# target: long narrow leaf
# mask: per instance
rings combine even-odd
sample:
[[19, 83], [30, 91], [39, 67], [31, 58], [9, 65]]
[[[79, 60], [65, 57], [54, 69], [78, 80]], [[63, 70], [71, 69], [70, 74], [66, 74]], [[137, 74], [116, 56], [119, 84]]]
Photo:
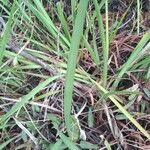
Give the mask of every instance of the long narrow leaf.
[[109, 50], [109, 29], [108, 18], [109, 20], [108, 15], [108, 0], [106, 0], [105, 4], [105, 8], [106, 14], [105, 12], [106, 20], [106, 48], [107, 49], [103, 50], [105, 54], [103, 57], [105, 57], [102, 59], [106, 60], [104, 62], [104, 72], [103, 76], [104, 80], [103, 85], [106, 86], [107, 82], [107, 78], [108, 74], [107, 76], [108, 72], [108, 64]]
[[[93, 0], [94, 5], [96, 10], [98, 21], [99, 28], [102, 45], [103, 51], [103, 84], [105, 87], [107, 80], [108, 64], [108, 32], [107, 35], [107, 40], [106, 42], [106, 37], [104, 27], [102, 16], [100, 12], [100, 8], [101, 9], [99, 5], [97, 0]], [[103, 2], [102, 0], [101, 4]]]
[[59, 32], [57, 28], [55, 26], [51, 19], [45, 10], [42, 4], [39, 0], [34, 0], [35, 6], [31, 1], [27, 1], [27, 5], [29, 8], [35, 15], [43, 24], [47, 29], [54, 37], [55, 38], [57, 38], [58, 32], [59, 34], [61, 39], [61, 40], [65, 42], [67, 46], [70, 46], [70, 43], [63, 34], [59, 33]]
[[22, 130], [23, 131], [26, 133], [35, 144], [36, 146], [37, 144], [37, 140], [27, 128], [19, 121], [15, 118], [14, 119], [16, 123]]
[[131, 55], [127, 61], [123, 66], [121, 70], [118, 75], [118, 76], [113, 85], [114, 90], [118, 85], [122, 77], [129, 68], [132, 67], [134, 61], [138, 56], [138, 55], [147, 42], [150, 40], [150, 32], [149, 32], [147, 33], [146, 33], [138, 44], [135, 48]]
[[63, 8], [62, 10], [61, 4], [59, 1], [57, 4], [57, 8], [59, 20], [60, 20], [65, 34], [66, 35], [68, 40], [70, 41], [71, 37], [69, 32], [67, 22], [63, 13]]
[[83, 28], [85, 16], [88, 3], [88, 0], [81, 0], [79, 4], [79, 6], [77, 16], [75, 21], [75, 25], [73, 31], [73, 35], [72, 35], [70, 51], [68, 57], [68, 62], [66, 78], [65, 84], [64, 95], [64, 112], [65, 122], [67, 129], [68, 133], [70, 133], [71, 125], [71, 110], [72, 100], [73, 86], [74, 78], [76, 63], [77, 56], [80, 42], [82, 34], [83, 34]]
[[15, 136], [17, 137], [14, 137], [10, 139], [5, 142], [0, 144], [0, 150], [2, 150], [10, 143], [19, 136]]
[[[122, 106], [114, 96], [109, 95], [108, 97], [118, 108], [131, 122], [135, 125], [135, 128], [136, 126], [138, 130], [142, 132], [144, 136], [148, 138], [150, 141], [150, 134], [138, 123], [126, 109]], [[99, 91], [104, 93], [105, 94], [109, 93], [107, 90], [98, 83], [91, 78], [86, 72], [84, 72], [92, 83], [96, 86]]]
[[92, 48], [91, 46], [85, 38], [83, 38], [86, 48], [87, 46], [88, 52], [89, 52], [91, 57], [97, 66], [98, 66], [100, 61], [99, 62], [99, 57], [97, 57], [96, 53]]
[[21, 100], [21, 101], [16, 103], [10, 110], [11, 111], [9, 111], [4, 115], [0, 118], [0, 122], [2, 123], [12, 115], [20, 109], [26, 104], [28, 103], [31, 98], [35, 96], [35, 94], [36, 94], [41, 90], [47, 85], [53, 81], [60, 77], [61, 76], [53, 76], [55, 77], [51, 77], [49, 78], [43, 82], [39, 84], [39, 85], [26, 95], [20, 98]]
[[76, 143], [72, 142], [72, 140], [66, 136], [64, 134], [60, 132], [59, 135], [61, 139], [67, 147], [71, 150], [79, 150], [79, 148], [74, 144]]
[[15, 0], [12, 6], [8, 21], [6, 25], [6, 28], [3, 34], [1, 43], [0, 44], [0, 65], [1, 67], [3, 56], [4, 56], [4, 52], [6, 48], [7, 40], [8, 42], [9, 35], [11, 31], [13, 19], [14, 12], [16, 11], [16, 0]]

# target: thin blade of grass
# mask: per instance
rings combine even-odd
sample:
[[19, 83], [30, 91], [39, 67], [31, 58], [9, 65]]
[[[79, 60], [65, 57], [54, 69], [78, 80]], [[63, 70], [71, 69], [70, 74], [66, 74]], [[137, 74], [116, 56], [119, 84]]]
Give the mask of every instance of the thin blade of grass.
[[88, 42], [87, 39], [83, 38], [86, 48], [87, 46], [88, 52], [89, 52], [91, 57], [96, 65], [99, 66], [100, 61], [98, 55], [97, 57], [97, 53], [93, 50], [91, 46]]
[[[106, 23], [107, 26], [106, 33], [105, 31], [103, 21], [102, 16], [100, 12], [100, 8], [101, 9], [97, 0], [93, 0], [93, 1], [97, 15], [99, 28], [102, 45], [103, 51], [103, 85], [106, 86], [107, 80], [108, 64], [108, 48], [109, 50], [108, 45], [109, 42], [108, 41], [108, 23]], [[108, 21], [108, 10], [106, 10], [106, 18], [107, 16], [106, 22]], [[104, 7], [108, 7], [108, 5], [106, 3], [107, 3], [109, 2], [105, 2], [105, 3], [106, 6]], [[101, 4], [103, 2], [102, 0]]]
[[17, 137], [14, 137], [10, 139], [5, 142], [0, 144], [0, 150], [2, 150], [10, 143], [19, 136], [15, 136]]
[[57, 9], [59, 20], [61, 21], [62, 27], [66, 36], [67, 36], [67, 38], [70, 42], [71, 38], [68, 28], [67, 22], [63, 13], [63, 8], [62, 10], [61, 4], [59, 1], [57, 4]]
[[59, 135], [61, 139], [67, 147], [71, 150], [79, 150], [79, 149], [75, 144], [75, 143], [71, 141], [71, 139], [66, 136], [62, 133], [60, 131]]
[[0, 67], [2, 63], [2, 61], [6, 47], [8, 39], [9, 39], [9, 35], [11, 31], [13, 19], [14, 12], [16, 11], [16, 0], [13, 2], [13, 3], [10, 13], [8, 21], [6, 25], [6, 28], [3, 33], [2, 40], [0, 43]]
[[35, 5], [30, 1], [27, 2], [27, 5], [29, 8], [35, 15], [43, 24], [47, 29], [54, 37], [55, 38], [57, 38], [58, 34], [60, 35], [61, 40], [62, 44], [64, 41], [69, 48], [70, 44], [70, 43], [63, 34], [59, 33], [59, 32], [57, 28], [55, 26], [51, 19], [45, 10], [42, 4], [39, 0], [34, 0]]
[[[142, 132], [144, 136], [148, 138], [150, 141], [150, 134], [138, 123], [126, 109], [121, 105], [115, 97], [110, 95], [110, 96], [107, 97], [116, 105], [116, 106], [128, 119], [132, 122], [135, 127], [137, 127], [138, 130]], [[92, 83], [96, 86], [99, 91], [104, 93], [105, 94], [109, 93], [109, 91], [108, 91], [98, 83], [91, 78], [86, 72], [84, 72]]]
[[90, 143], [85, 141], [81, 141], [80, 143], [80, 147], [83, 149], [95, 150], [99, 149], [99, 146], [95, 144]]
[[93, 46], [95, 55], [95, 59], [97, 63], [98, 67], [100, 65], [100, 61], [98, 49], [97, 45], [96, 36], [94, 31], [94, 27], [93, 30]]
[[63, 142], [61, 141], [63, 140], [59, 139], [58, 140], [51, 148], [51, 150], [60, 150], [60, 146], [61, 147]]
[[10, 15], [10, 13], [6, 8], [5, 6], [8, 6], [6, 5], [8, 4], [4, 5], [6, 4], [4, 3], [5, 1], [0, 0], [1, 3], [2, 1], [2, 4], [0, 4], [0, 8], [4, 10], [6, 13], [6, 14]]
[[2, 1], [3, 5], [7, 6], [9, 1], [10, 0], [0, 0], [1, 3]]
[[76, 62], [79, 46], [82, 34], [83, 34], [83, 29], [84, 21], [86, 13], [87, 6], [88, 4], [88, 0], [81, 0], [79, 4], [78, 12], [76, 18], [71, 41], [70, 51], [68, 57], [68, 62], [66, 78], [65, 82], [64, 97], [64, 112], [65, 122], [67, 129], [68, 133], [71, 133], [70, 128], [71, 130], [71, 110], [72, 100], [73, 86], [75, 70], [76, 66]]
[[140, 10], [140, 0], [137, 0], [137, 32], [139, 35], [140, 31], [140, 13], [141, 15]]
[[24, 125], [15, 118], [14, 119], [15, 121], [18, 126], [26, 133], [35, 144], [36, 146], [38, 142], [37, 141], [37, 140], [30, 132], [25, 126], [22, 126]]
[[[110, 42], [114, 39], [119, 29], [123, 28], [122, 27], [123, 20], [124, 20], [127, 14], [131, 7], [132, 3], [131, 1], [131, 3], [128, 7], [126, 11], [124, 13], [117, 25], [114, 31], [110, 33]], [[123, 25], [124, 27], [124, 24]]]
[[76, 5], [77, 1], [75, 0], [71, 0], [71, 7], [72, 17], [72, 21], [74, 25], [75, 15], [75, 10], [77, 3]]
[[108, 21], [109, 23], [108, 12], [108, 0], [106, 0], [105, 5], [105, 10], [106, 24], [106, 48], [107, 49], [103, 50], [105, 54], [103, 57], [105, 57], [103, 59], [105, 60], [104, 65], [104, 71], [103, 78], [105, 79], [103, 83], [103, 84], [105, 88], [107, 83], [108, 69], [108, 64], [109, 50], [109, 26]]
[[150, 32], [149, 32], [145, 34], [144, 35], [143, 37], [135, 48], [134, 50], [127, 61], [123, 66], [120, 72], [119, 73], [117, 78], [113, 84], [113, 89], [115, 89], [118, 85], [122, 77], [130, 67], [132, 67], [134, 61], [138, 56], [138, 55], [145, 45], [150, 39]]
[[[108, 96], [110, 100], [114, 103], [123, 114], [136, 126], [138, 130], [142, 132], [144, 136], [148, 138], [150, 141], [150, 134], [136, 121], [124, 107], [112, 96]], [[95, 83], [99, 89], [100, 90], [104, 92], [105, 93], [109, 92], [106, 90], [98, 84], [95, 82]]]
[[94, 116], [93, 115], [92, 108], [90, 106], [88, 113], [88, 124], [89, 128], [92, 128], [94, 125]]
[[16, 103], [5, 115], [1, 116], [0, 121], [2, 123], [10, 117], [16, 112], [21, 109], [24, 105], [28, 103], [30, 99], [34, 97], [35, 95], [36, 94], [41, 90], [47, 85], [53, 81], [59, 78], [61, 76], [55, 76], [48, 78], [48, 79], [41, 83], [35, 88], [26, 95], [20, 98], [21, 100], [21, 101]]

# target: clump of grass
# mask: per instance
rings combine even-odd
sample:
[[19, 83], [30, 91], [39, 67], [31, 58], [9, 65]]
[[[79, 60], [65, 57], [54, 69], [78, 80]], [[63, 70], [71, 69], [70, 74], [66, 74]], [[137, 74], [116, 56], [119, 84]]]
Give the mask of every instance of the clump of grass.
[[[0, 149], [36, 149], [81, 149], [117, 149], [123, 146], [132, 149], [136, 148], [141, 149], [146, 145], [145, 141], [150, 139], [147, 117], [149, 111], [148, 107], [150, 94], [149, 81], [150, 76], [149, 45], [150, 33], [140, 31], [147, 29], [141, 25], [142, 14], [140, 8], [142, 5], [139, 0], [128, 6], [128, 0], [123, 3], [116, 2], [118, 11], [120, 6], [126, 8], [117, 12], [110, 13], [110, 5], [109, 1], [87, 0], [80, 0], [79, 2], [72, 0], [70, 4], [63, 1], [43, 1], [38, 0], [28, 1], [16, 1], [12, 2], [0, 0], [2, 26], [6, 30], [2, 30], [0, 43], [1, 50], [0, 61], [0, 121], [1, 135], [3, 135], [0, 141]], [[133, 10], [137, 11], [137, 19], [134, 27], [134, 19], [128, 18], [128, 16], [133, 7], [137, 7]], [[130, 22], [133, 26], [127, 29], [127, 22]]]
[[[4, 31], [2, 36], [1, 34], [2, 38], [1, 40], [0, 43], [1, 41], [0, 46], [1, 49], [0, 54], [0, 65], [2, 65], [2, 61], [4, 54], [6, 46], [9, 36], [9, 35], [11, 31], [13, 19], [14, 12], [16, 11], [16, 0], [13, 2], [13, 3], [10, 13], [7, 25], [5, 26], [7, 27], [3, 27], [7, 29], [3, 29]], [[1, 21], [3, 22], [3, 18]]]

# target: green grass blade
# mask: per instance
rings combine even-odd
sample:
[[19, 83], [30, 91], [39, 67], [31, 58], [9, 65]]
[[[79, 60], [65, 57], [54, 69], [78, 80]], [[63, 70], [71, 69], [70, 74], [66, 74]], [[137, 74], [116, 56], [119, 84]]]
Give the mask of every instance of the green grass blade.
[[55, 38], [57, 38], [58, 34], [60, 35], [61, 42], [64, 43], [62, 42], [66, 43], [66, 44], [69, 48], [70, 44], [70, 43], [63, 34], [59, 33], [59, 31], [58, 30], [55, 26], [51, 19], [45, 10], [42, 4], [39, 0], [34, 0], [35, 6], [31, 1], [27, 1], [27, 5], [28, 7], [34, 14], [39, 20], [47, 29], [53, 36]]
[[94, 27], [93, 30], [93, 45], [95, 56], [95, 62], [96, 60], [98, 67], [100, 65], [100, 61], [98, 49], [97, 45], [96, 36], [94, 31]]
[[10, 143], [15, 139], [19, 136], [17, 136], [15, 137], [10, 139], [5, 142], [0, 144], [0, 150], [2, 150]]
[[[99, 28], [102, 45], [103, 51], [103, 85], [106, 86], [107, 80], [108, 64], [108, 48], [109, 50], [108, 45], [109, 41], [108, 43], [108, 36], [109, 38], [108, 33], [108, 23], [106, 23], [107, 27], [106, 32], [106, 36], [105, 33], [104, 26], [102, 16], [100, 12], [100, 8], [101, 9], [99, 5], [97, 0], [93, 0], [94, 5], [96, 10], [98, 21]], [[108, 7], [106, 10], [107, 10], [106, 13], [107, 15], [106, 16], [108, 20], [108, 11], [107, 13], [108, 9], [107, 11]], [[107, 7], [109, 6], [105, 3], [108, 3], [109, 2], [104, 3], [106, 4], [106, 8]], [[106, 22], [108, 21], [107, 19]]]
[[63, 8], [62, 10], [61, 3], [59, 2], [57, 3], [57, 7], [58, 17], [61, 22], [62, 26], [62, 27], [66, 36], [69, 41], [71, 40], [71, 38], [68, 28], [67, 22], [63, 13]]
[[80, 147], [83, 149], [94, 150], [98, 150], [99, 148], [99, 146], [95, 144], [90, 143], [85, 141], [81, 141], [80, 143]]
[[94, 124], [94, 118], [92, 110], [92, 107], [90, 107], [88, 113], [88, 124], [89, 128], [93, 128]]
[[[69, 42], [63, 34], [59, 33], [58, 29], [56, 28], [54, 24], [45, 10], [42, 4], [39, 0], [34, 0], [34, 2], [36, 5], [39, 11], [43, 13], [41, 14], [44, 14], [45, 18], [48, 20], [51, 25], [51, 26], [54, 30], [56, 33], [56, 38], [58, 33], [60, 34], [60, 38], [68, 45], [66, 46], [70, 46], [70, 43]], [[48, 29], [50, 30], [49, 24], [47, 24]]]
[[122, 77], [130, 67], [132, 67], [134, 61], [137, 57], [138, 55], [145, 45], [150, 39], [150, 32], [149, 32], [147, 33], [146, 33], [138, 44], [135, 48], [134, 50], [127, 61], [123, 66], [120, 72], [119, 73], [117, 78], [113, 84], [113, 88], [115, 89], [118, 85]]
[[0, 43], [0, 67], [2, 63], [2, 61], [6, 47], [7, 42], [9, 38], [9, 35], [11, 31], [13, 19], [14, 12], [16, 11], [16, 0], [15, 0], [12, 6], [8, 21], [6, 25], [6, 28], [3, 34], [2, 39]]
[[21, 100], [21, 101], [16, 103], [10, 110], [11, 111], [8, 111], [5, 115], [1, 116], [0, 121], [2, 123], [10, 117], [16, 112], [20, 109], [26, 104], [28, 103], [30, 99], [34, 97], [35, 95], [36, 94], [41, 90], [47, 85], [53, 81], [59, 78], [61, 76], [55, 76], [48, 78], [48, 79], [41, 83], [35, 88], [26, 95], [20, 98]]
[[[1, 0], [0, 1], [1, 2], [3, 3], [1, 4], [0, 5], [1, 9], [2, 9], [7, 13], [5, 14], [10, 15], [10, 11], [7, 11], [9, 10], [5, 7], [9, 4], [4, 3], [6, 2]], [[6, 4], [6, 5], [5, 6], [5, 4]]]
[[77, 1], [75, 0], [71, 0], [71, 7], [72, 17], [72, 21], [74, 24], [75, 16], [75, 10], [77, 3]]
[[108, 69], [108, 64], [109, 50], [109, 26], [108, 21], [109, 23], [108, 12], [108, 0], [106, 0], [105, 5], [105, 9], [106, 13], [105, 11], [106, 21], [106, 48], [107, 49], [103, 50], [105, 54], [103, 57], [105, 57], [102, 59], [106, 60], [104, 62], [104, 72], [103, 77], [104, 79], [103, 84], [105, 87], [107, 83]]
[[97, 66], [99, 66], [100, 61], [99, 58], [96, 53], [92, 48], [90, 44], [88, 43], [87, 39], [83, 38], [85, 45], [88, 51], [89, 52], [92, 59]]
[[137, 0], [137, 32], [139, 35], [140, 31], [140, 0]]
[[87, 13], [87, 19], [86, 17], [87, 25], [87, 26], [84, 33], [84, 37], [87, 38], [89, 37], [89, 33], [94, 23], [96, 17], [96, 13], [95, 10], [91, 16]]
[[9, 0], [0, 0], [1, 3], [2, 1], [3, 5], [7, 6], [9, 4]]
[[[147, 137], [150, 141], [150, 134], [136, 121], [124, 107], [112, 96], [108, 96], [109, 98], [118, 108], [132, 123], [137, 127], [137, 129], [141, 131], [145, 137]], [[95, 82], [95, 86], [96, 84], [99, 89], [100, 90], [104, 92], [105, 93], [109, 92], [106, 90], [101, 86]]]
[[75, 144], [75, 143], [71, 141], [71, 139], [66, 136], [62, 133], [60, 131], [59, 135], [62, 140], [67, 147], [71, 150], [79, 150], [79, 149]]
[[37, 140], [34, 136], [33, 134], [32, 136], [32, 133], [19, 121], [15, 118], [12, 119], [14, 119], [16, 123], [23, 132], [26, 133], [36, 146], [38, 144], [37, 141]]
[[51, 148], [51, 150], [60, 150], [60, 146], [61, 147], [63, 142], [61, 141], [63, 140], [59, 139], [58, 140]]
[[86, 13], [87, 6], [88, 4], [88, 0], [81, 0], [79, 4], [78, 12], [76, 18], [72, 36], [71, 43], [70, 51], [68, 57], [68, 62], [66, 78], [65, 82], [64, 97], [64, 112], [65, 122], [67, 129], [68, 133], [70, 133], [71, 125], [71, 110], [72, 100], [73, 86], [75, 70], [76, 66], [76, 62], [79, 46], [82, 34], [83, 34], [83, 29], [84, 21]]
[[132, 3], [131, 3], [128, 7], [126, 11], [124, 13], [117, 25], [114, 31], [110, 33], [110, 38], [109, 36], [110, 42], [115, 38], [115, 37], [118, 31], [123, 23], [123, 21], [127, 15], [127, 14], [129, 11], [131, 7]]
[[[24, 9], [22, 9], [21, 5], [17, 2], [16, 2], [19, 10], [20, 10], [21, 15], [25, 18], [24, 19], [32, 25], [35, 23], [33, 21]], [[32, 40], [32, 39], [31, 38], [31, 40]]]
[[[110, 95], [109, 97], [108, 95], [108, 97], [124, 115], [133, 123], [135, 127], [137, 127], [138, 130], [142, 132], [144, 136], [148, 138], [150, 141], [150, 134], [138, 123], [126, 109], [121, 105], [115, 97]], [[109, 91], [108, 91], [98, 83], [91, 78], [86, 72], [84, 72], [92, 83], [96, 86], [99, 91], [104, 93], [105, 94], [109, 93]]]

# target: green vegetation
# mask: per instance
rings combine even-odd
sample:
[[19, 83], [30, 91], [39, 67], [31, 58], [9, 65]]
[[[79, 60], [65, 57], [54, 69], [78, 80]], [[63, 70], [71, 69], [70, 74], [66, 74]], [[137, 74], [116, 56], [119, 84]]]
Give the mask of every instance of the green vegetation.
[[123, 0], [122, 1], [108, 0], [47, 0], [43, 1], [37, 0], [27, 0], [29, 1], [17, 0], [12, 1], [6, 0], [0, 0], [0, 130], [0, 149], [18, 149], [62, 150], [69, 149], [74, 150], [87, 149], [91, 150], [106, 149], [110, 150], [123, 148], [130, 149], [144, 149], [148, 147], [148, 141], [150, 141], [149, 107], [150, 103], [150, 38], [149, 25], [150, 15], [148, 6], [150, 2], [137, 0], [131, 2]]

